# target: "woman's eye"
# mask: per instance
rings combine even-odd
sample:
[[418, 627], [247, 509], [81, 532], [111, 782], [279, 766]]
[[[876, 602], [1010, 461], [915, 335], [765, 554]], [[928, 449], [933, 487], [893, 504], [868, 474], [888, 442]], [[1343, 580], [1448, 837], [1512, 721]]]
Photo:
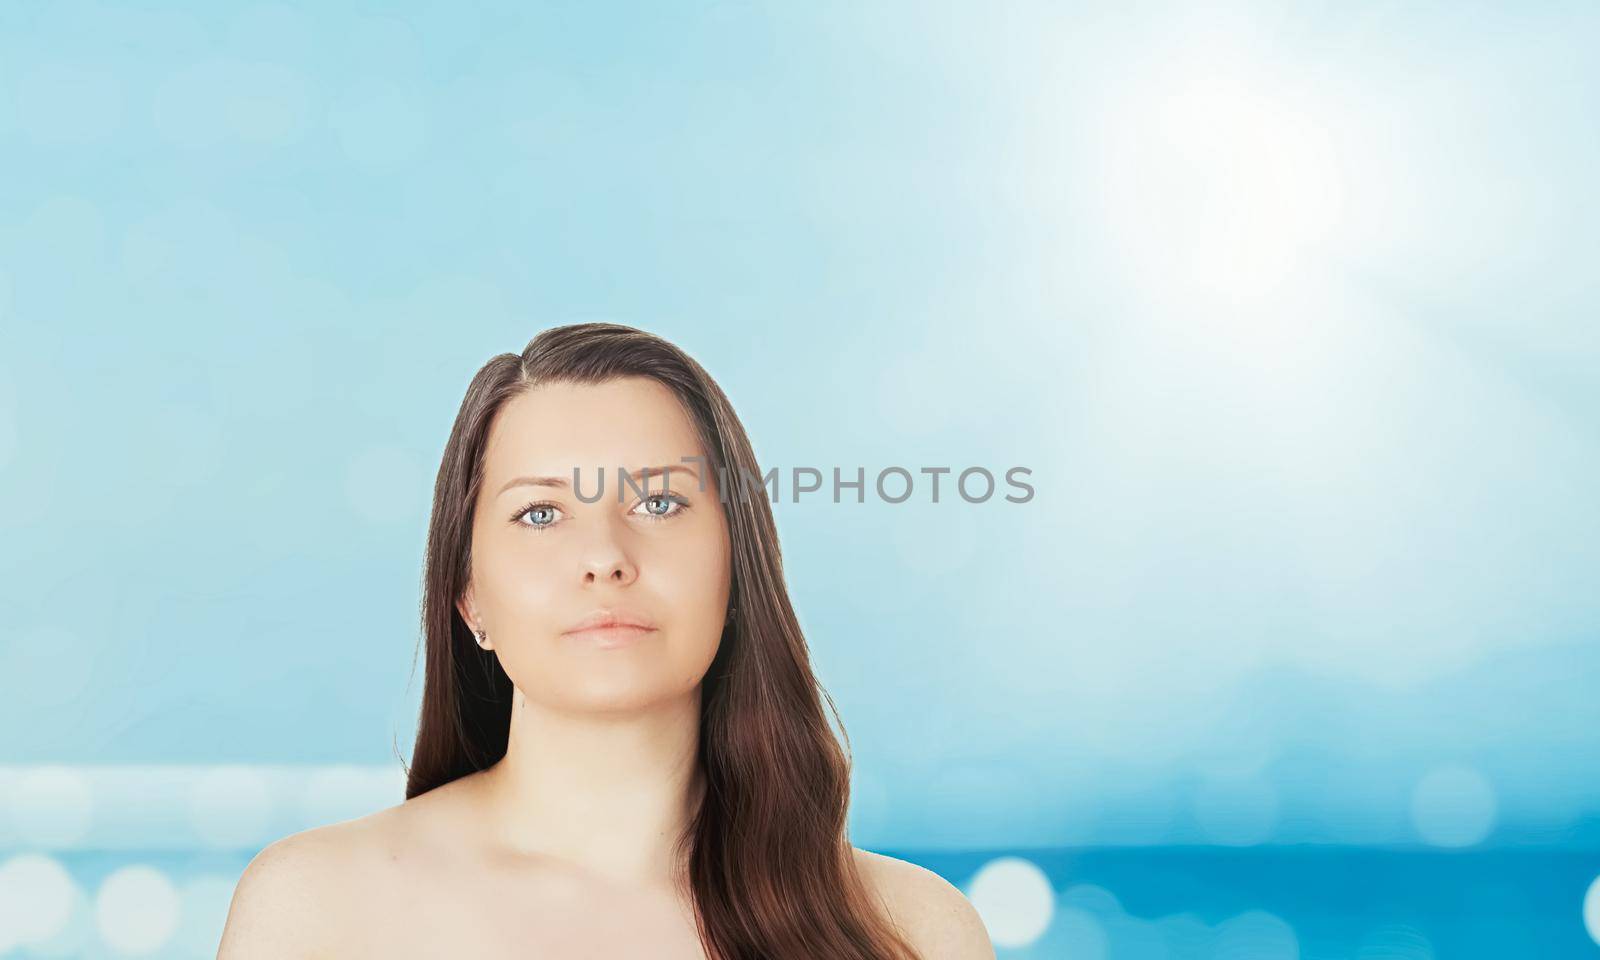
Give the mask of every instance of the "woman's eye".
[[557, 508], [549, 504], [532, 504], [521, 509], [514, 519], [522, 525], [530, 527], [536, 530], [542, 530], [554, 525]]
[[[688, 502], [674, 493], [647, 496], [638, 504], [643, 510], [642, 517], [653, 522], [675, 518], [690, 508]], [[533, 503], [522, 507], [512, 518], [513, 523], [539, 531], [543, 531], [557, 524], [560, 509], [552, 503]]]
[[687, 502], [680, 497], [670, 494], [648, 496], [642, 500], [640, 505], [645, 508], [645, 513], [649, 519], [658, 520], [674, 518], [688, 508]]

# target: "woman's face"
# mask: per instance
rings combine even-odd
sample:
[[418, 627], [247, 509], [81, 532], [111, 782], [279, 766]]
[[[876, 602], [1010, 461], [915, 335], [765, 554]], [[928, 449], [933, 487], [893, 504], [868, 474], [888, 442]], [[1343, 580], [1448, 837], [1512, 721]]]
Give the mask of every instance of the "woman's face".
[[[503, 405], [490, 429], [472, 531], [470, 583], [457, 604], [468, 624], [484, 631], [511, 681], [531, 701], [558, 708], [626, 710], [688, 693], [701, 681], [718, 649], [730, 595], [730, 540], [714, 477], [704, 463], [684, 463], [682, 457], [705, 457], [688, 416], [671, 390], [650, 378], [626, 377], [600, 385], [544, 384]], [[656, 628], [612, 642], [568, 632], [596, 612], [640, 617]], [[619, 474], [648, 468], [658, 472], [638, 475], [618, 493]], [[558, 478], [559, 486], [534, 484], [532, 478]], [[604, 471], [604, 496], [593, 499]], [[579, 488], [571, 487], [576, 466]]]

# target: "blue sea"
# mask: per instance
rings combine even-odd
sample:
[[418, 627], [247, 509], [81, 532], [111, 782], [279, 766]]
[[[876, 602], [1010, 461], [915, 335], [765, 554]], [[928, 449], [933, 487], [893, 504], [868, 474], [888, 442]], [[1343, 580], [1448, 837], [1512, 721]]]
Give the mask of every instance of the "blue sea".
[[[1600, 874], [1600, 850], [1490, 850], [1451, 852], [1308, 845], [1252, 847], [1109, 847], [942, 852], [879, 850], [930, 868], [969, 894], [986, 913], [1000, 960], [1453, 960], [1600, 957], [1583, 919], [1584, 893]], [[161, 851], [77, 851], [52, 854], [86, 895], [75, 907], [70, 927], [44, 946], [0, 953], [8, 957], [213, 957], [233, 884], [250, 855]], [[973, 883], [988, 864], [1020, 862], [1036, 867], [1048, 881], [1048, 900], [1019, 896], [1019, 903], [990, 900]], [[174, 896], [165, 904], [145, 886], [141, 892], [107, 898], [105, 880], [131, 867], [169, 882]], [[106, 919], [119, 901], [130, 905], [136, 916]], [[120, 931], [122, 943], [108, 944], [98, 933], [107, 925]]]
[[[923, 864], [960, 886], [996, 856], [1019, 856], [1042, 867], [1058, 896], [1054, 922], [1030, 946], [996, 949], [1000, 958], [1102, 958], [1124, 960], [1297, 957], [1301, 960], [1465, 960], [1521, 958], [1600, 958], [1600, 948], [1584, 928], [1584, 893], [1600, 874], [1600, 850], [1449, 851], [1306, 845], [1241, 848], [1195, 847], [1144, 847], [893, 854]], [[1225, 926], [1243, 915], [1235, 936]], [[1281, 921], [1281, 926], [1263, 921], [1263, 914]]]

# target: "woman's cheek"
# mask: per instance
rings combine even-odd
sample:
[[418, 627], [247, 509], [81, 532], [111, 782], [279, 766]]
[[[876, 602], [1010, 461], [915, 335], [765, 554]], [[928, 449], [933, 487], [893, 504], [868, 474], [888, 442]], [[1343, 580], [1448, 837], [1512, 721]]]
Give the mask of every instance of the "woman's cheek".
[[570, 573], [566, 579], [571, 582], [563, 584], [560, 562], [551, 550], [513, 549], [487, 559], [492, 563], [494, 591], [497, 607], [515, 618], [519, 633], [537, 633], [542, 623], [550, 617], [552, 611], [561, 614], [580, 615], [572, 612], [575, 606], [581, 606], [572, 595], [582, 587], [577, 573]]
[[704, 608], [709, 610], [718, 606], [719, 586], [727, 577], [725, 564], [719, 566], [718, 557], [714, 547], [699, 542], [687, 541], [664, 545], [652, 553], [650, 567], [657, 575], [653, 578], [661, 587], [655, 592], [681, 607], [684, 613], [694, 613]]

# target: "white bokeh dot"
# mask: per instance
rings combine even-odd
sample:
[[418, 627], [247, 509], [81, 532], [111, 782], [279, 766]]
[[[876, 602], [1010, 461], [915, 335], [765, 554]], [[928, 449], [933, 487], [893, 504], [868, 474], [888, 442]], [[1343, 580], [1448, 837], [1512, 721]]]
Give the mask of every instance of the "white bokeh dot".
[[90, 955], [92, 934], [92, 915], [89, 897], [75, 880], [71, 885], [66, 920], [54, 933], [29, 945], [27, 956], [40, 958], [63, 957], [79, 960]]
[[1429, 844], [1442, 847], [1465, 847], [1479, 843], [1492, 831], [1496, 819], [1497, 805], [1494, 787], [1480, 771], [1463, 765], [1444, 765], [1432, 769], [1419, 780], [1413, 790], [1411, 808], [1413, 824], [1419, 836]]
[[306, 779], [301, 799], [301, 810], [307, 826], [319, 826], [359, 817], [404, 802], [404, 784], [399, 778], [404, 774], [395, 766], [333, 765], [314, 769]]
[[1050, 925], [1053, 917], [1055, 894], [1048, 877], [1043, 870], [1031, 861], [1018, 857], [1006, 856], [992, 860], [979, 869], [969, 884], [968, 897], [981, 916], [992, 940], [999, 947], [1024, 947], [1036, 941]]
[[179, 896], [168, 878], [162, 871], [147, 865], [137, 864], [119, 868], [104, 880], [96, 896], [95, 921], [101, 939], [114, 950], [125, 954], [146, 955], [158, 951], [168, 943], [178, 926], [181, 909]]
[[269, 827], [274, 808], [269, 780], [262, 771], [246, 766], [231, 765], [210, 768], [195, 781], [190, 801], [191, 824], [196, 835], [211, 847], [222, 849], [241, 849], [259, 845]]
[[75, 884], [65, 867], [53, 857], [37, 853], [22, 853], [0, 864], [0, 954], [17, 945], [30, 946], [59, 936], [68, 923], [77, 893]]
[[1217, 960], [1298, 960], [1300, 953], [1298, 939], [1288, 923], [1271, 913], [1260, 910], [1251, 910], [1225, 920], [1216, 929], [1212, 956]]
[[27, 845], [54, 848], [71, 847], [84, 838], [92, 827], [94, 804], [90, 785], [82, 773], [69, 767], [46, 766], [28, 770], [16, 782], [11, 799], [11, 812], [15, 830]]
[[1600, 876], [1597, 876], [1588, 889], [1583, 904], [1583, 921], [1588, 934], [1596, 944], [1600, 946]]

